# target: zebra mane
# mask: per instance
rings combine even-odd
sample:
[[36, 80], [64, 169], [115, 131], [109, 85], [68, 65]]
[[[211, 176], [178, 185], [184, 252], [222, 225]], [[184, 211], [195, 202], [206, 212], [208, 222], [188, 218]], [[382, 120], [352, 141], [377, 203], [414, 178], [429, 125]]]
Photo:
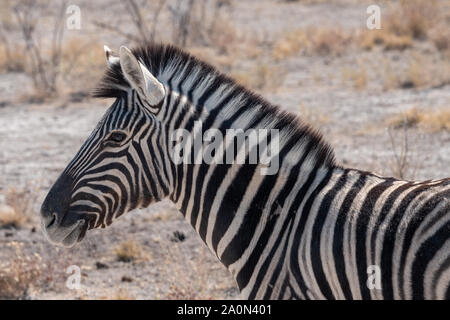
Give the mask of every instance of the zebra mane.
[[[335, 166], [334, 152], [330, 145], [325, 141], [320, 133], [305, 122], [301, 121], [299, 117], [268, 102], [264, 98], [241, 85], [231, 78], [218, 71], [216, 68], [173, 45], [152, 43], [132, 49], [133, 54], [142, 62], [155, 77], [164, 82], [176, 74], [183, 75], [191, 72], [195, 73], [194, 83], [208, 82], [213, 87], [217, 88], [224, 85], [228, 87], [234, 96], [246, 101], [246, 106], [260, 106], [259, 116], [264, 115], [266, 119], [270, 119], [270, 128], [277, 128], [293, 141], [298, 141], [297, 145], [298, 149], [307, 142], [314, 154], [314, 159], [324, 165]], [[106, 98], [118, 98], [123, 96], [130, 87], [122, 72], [120, 65], [116, 63], [109, 66], [100, 82], [93, 92], [93, 97]]]

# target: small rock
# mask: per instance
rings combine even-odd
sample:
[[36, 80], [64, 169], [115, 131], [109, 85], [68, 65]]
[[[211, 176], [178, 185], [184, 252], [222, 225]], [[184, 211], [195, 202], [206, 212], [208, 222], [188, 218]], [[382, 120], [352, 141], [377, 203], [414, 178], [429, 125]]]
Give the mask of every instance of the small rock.
[[415, 86], [414, 82], [407, 80], [408, 81], [404, 81], [401, 85], [401, 88], [406, 89], [414, 88]]
[[122, 276], [121, 281], [124, 282], [131, 282], [134, 280], [130, 277], [126, 276]]
[[187, 237], [183, 233], [179, 231], [175, 231], [170, 239], [170, 241], [175, 242], [183, 242], [186, 238]]
[[15, 220], [16, 213], [14, 209], [10, 206], [4, 204], [0, 204], [0, 224], [4, 224]]
[[110, 267], [106, 264], [101, 262], [96, 262], [96, 268], [99, 269], [107, 269]]

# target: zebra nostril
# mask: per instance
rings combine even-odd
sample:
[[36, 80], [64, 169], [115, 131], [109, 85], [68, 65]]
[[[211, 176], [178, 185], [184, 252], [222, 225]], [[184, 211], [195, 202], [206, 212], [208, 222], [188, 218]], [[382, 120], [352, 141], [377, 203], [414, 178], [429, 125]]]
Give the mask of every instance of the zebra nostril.
[[56, 213], [53, 213], [50, 221], [46, 226], [46, 228], [50, 228], [56, 221], [56, 217], [57, 217]]

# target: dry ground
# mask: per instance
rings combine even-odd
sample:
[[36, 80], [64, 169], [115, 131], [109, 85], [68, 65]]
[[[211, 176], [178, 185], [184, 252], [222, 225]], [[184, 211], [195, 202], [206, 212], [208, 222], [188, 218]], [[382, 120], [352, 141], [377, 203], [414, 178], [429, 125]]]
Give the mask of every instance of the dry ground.
[[[374, 1], [246, 1], [232, 1], [222, 14], [218, 32], [213, 30], [205, 43], [198, 43], [199, 32], [188, 41], [188, 49], [259, 92], [270, 101], [299, 115], [319, 129], [334, 148], [338, 161], [344, 165], [409, 179], [432, 179], [450, 176], [450, 70], [448, 1], [437, 1], [442, 25], [429, 25], [426, 14], [431, 7], [419, 9], [425, 18], [416, 17], [414, 12], [400, 10], [398, 1], [391, 5], [381, 2], [383, 33], [369, 33], [365, 27], [366, 7]], [[117, 49], [122, 44], [132, 45], [132, 41], [94, 25], [93, 21], [107, 21], [112, 17], [120, 19], [122, 29], [131, 33], [135, 32], [119, 1], [81, 1], [74, 1], [82, 10], [83, 24], [81, 30], [71, 30], [66, 36], [67, 52], [73, 52], [82, 43], [86, 51], [77, 51], [80, 56], [70, 77], [60, 80], [58, 97], [37, 103], [30, 96], [34, 91], [30, 78], [20, 70], [10, 71], [0, 59], [0, 239], [0, 298], [51, 299], [114, 299], [235, 298], [238, 293], [233, 280], [227, 271], [205, 247], [189, 225], [169, 202], [164, 201], [149, 208], [128, 213], [108, 229], [92, 231], [83, 243], [71, 249], [53, 247], [46, 242], [39, 228], [38, 211], [44, 197], [59, 174], [81, 145], [111, 102], [86, 98], [84, 94], [101, 75], [103, 68], [103, 43]], [[71, 290], [66, 287], [66, 268], [75, 264], [82, 269], [81, 290]], [[157, 29], [160, 40], [171, 40], [166, 27], [170, 22], [169, 12], [162, 12]], [[410, 25], [392, 25], [396, 14], [407, 14]], [[21, 45], [20, 33], [12, 33], [14, 41]], [[147, 16], [151, 16], [152, 7], [146, 7]], [[51, 28], [42, 22], [42, 29]]]

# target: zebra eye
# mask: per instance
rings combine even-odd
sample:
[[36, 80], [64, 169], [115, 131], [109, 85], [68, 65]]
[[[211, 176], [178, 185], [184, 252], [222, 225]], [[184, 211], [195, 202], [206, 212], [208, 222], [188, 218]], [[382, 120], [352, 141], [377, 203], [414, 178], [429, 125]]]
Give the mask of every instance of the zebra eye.
[[117, 143], [120, 143], [124, 141], [126, 137], [126, 134], [122, 132], [116, 131], [117, 132], [112, 132], [107, 139], [109, 141]]

